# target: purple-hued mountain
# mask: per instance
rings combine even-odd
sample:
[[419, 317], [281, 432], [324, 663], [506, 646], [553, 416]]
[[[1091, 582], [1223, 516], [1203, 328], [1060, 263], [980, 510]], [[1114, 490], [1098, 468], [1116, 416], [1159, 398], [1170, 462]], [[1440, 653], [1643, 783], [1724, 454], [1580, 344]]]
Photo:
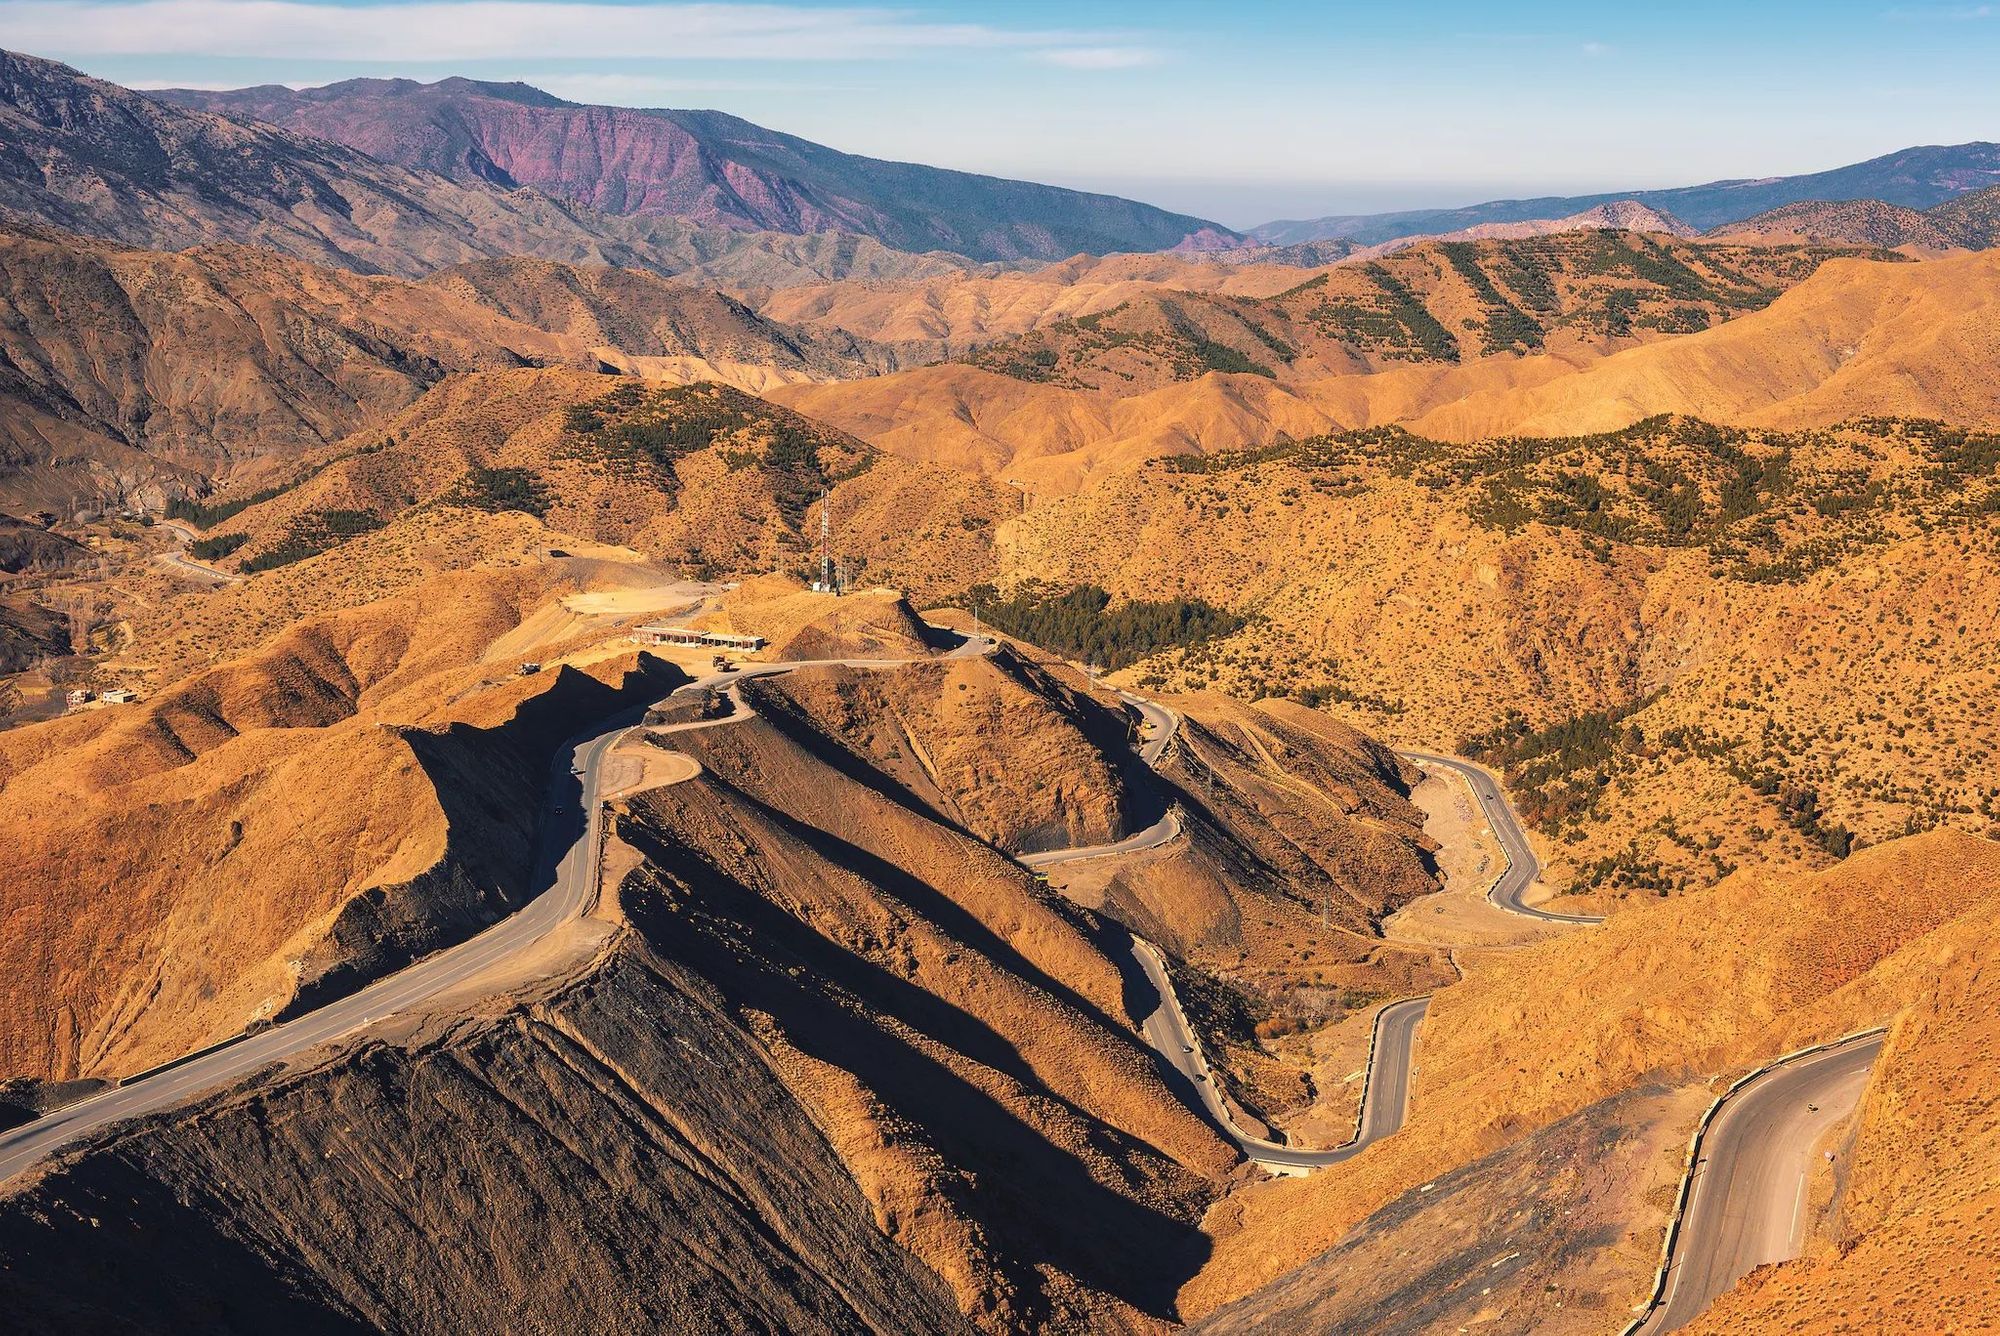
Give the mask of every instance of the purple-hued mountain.
[[265, 122], [346, 145], [383, 161], [467, 182], [529, 188], [609, 216], [672, 216], [706, 227], [791, 233], [852, 232], [908, 252], [943, 250], [983, 260], [1052, 259], [1085, 253], [1231, 245], [1241, 239], [1216, 224], [1121, 198], [848, 154], [718, 112], [623, 108], [574, 104], [524, 84], [450, 79], [428, 84], [406, 80], [358, 79], [305, 90], [266, 86], [231, 91], [171, 90], [151, 94], [175, 105]]

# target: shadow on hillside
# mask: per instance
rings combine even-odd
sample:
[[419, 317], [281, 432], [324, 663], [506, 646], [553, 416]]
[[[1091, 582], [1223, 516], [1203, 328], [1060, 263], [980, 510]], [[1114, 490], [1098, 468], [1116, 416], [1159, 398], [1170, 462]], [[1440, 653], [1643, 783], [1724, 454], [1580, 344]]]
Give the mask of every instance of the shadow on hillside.
[[679, 668], [651, 655], [641, 655], [637, 666], [613, 686], [567, 666], [554, 670], [547, 688], [522, 702], [506, 722], [489, 728], [454, 723], [441, 730], [399, 729], [436, 793], [448, 826], [445, 855], [436, 865], [404, 884], [370, 889], [348, 901], [306, 965], [298, 992], [277, 1019], [284, 1020], [314, 1010], [420, 958], [468, 938], [550, 888], [560, 855], [584, 834], [581, 781], [562, 761], [578, 737], [640, 722], [645, 708], [689, 680]]
[[[1177, 1290], [1204, 1263], [1211, 1245], [1194, 1224], [1205, 1198], [1196, 1180], [1145, 1143], [1068, 1104], [1043, 1086], [1009, 1043], [981, 1020], [821, 935], [670, 836], [630, 824], [624, 832], [660, 874], [686, 892], [682, 905], [641, 887], [625, 895], [627, 915], [660, 954], [713, 982], [736, 1011], [766, 1014], [801, 1053], [854, 1075], [889, 1112], [889, 1126], [906, 1119], [948, 1164], [927, 1186], [983, 1228], [992, 1247], [989, 1259], [1019, 1298], [1018, 1318], [1034, 1326], [1064, 1315], [1036, 1267], [1053, 1267], [1156, 1318], [1173, 1320]], [[1166, 1213], [1099, 1182], [1079, 1156], [1054, 1143], [913, 1036], [921, 1037], [1014, 1079], [1033, 1099], [1057, 1105], [1083, 1126], [1090, 1150], [1111, 1163], [1100, 1168], [1128, 1182], [1153, 1181], [1180, 1199], [1187, 1218]]]

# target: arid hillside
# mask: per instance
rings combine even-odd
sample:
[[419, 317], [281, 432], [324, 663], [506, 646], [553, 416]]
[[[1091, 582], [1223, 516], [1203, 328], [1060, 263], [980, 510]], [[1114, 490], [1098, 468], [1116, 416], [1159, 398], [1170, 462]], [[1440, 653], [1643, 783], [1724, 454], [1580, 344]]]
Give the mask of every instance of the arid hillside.
[[1068, 498], [1044, 501], [999, 531], [1002, 581], [1095, 582], [1124, 598], [1197, 598], [1253, 617], [1245, 628], [1130, 670], [1140, 686], [1169, 692], [1216, 687], [1243, 697], [1289, 696], [1331, 708], [1390, 738], [1450, 749], [1478, 746], [1506, 769], [1577, 889], [1631, 895], [1705, 884], [1741, 861], [1822, 862], [1848, 847], [1943, 823], [1983, 833], [2000, 820], [2000, 793], [1974, 759], [1999, 746], [1982, 703], [1994, 689], [1992, 596], [2000, 571], [1988, 514], [2000, 473], [1993, 436], [1895, 420], [1800, 433], [1719, 429], [1686, 419], [1661, 419], [1603, 437], [1449, 445], [1386, 428], [1235, 456], [1166, 461]]
[[1028, 481], [1039, 495], [1069, 492], [1157, 457], [1256, 448], [1332, 431], [1399, 423], [1428, 436], [1462, 442], [1509, 434], [1554, 436], [1615, 430], [1660, 413], [1687, 413], [1720, 422], [1793, 427], [1827, 426], [1862, 416], [1928, 417], [1971, 426], [2000, 424], [2000, 404], [1982, 370], [1993, 358], [1993, 309], [2000, 300], [2000, 251], [1915, 262], [1831, 261], [1774, 301], [1697, 333], [1651, 339], [1639, 346], [1557, 347], [1526, 356], [1498, 356], [1323, 375], [1290, 382], [1240, 369], [1206, 371], [1193, 380], [1148, 390], [1143, 378], [1122, 389], [1072, 389], [968, 367], [928, 367], [846, 384], [785, 387], [773, 397], [901, 455]]
[[509, 664], [484, 665], [484, 651], [542, 602], [589, 587], [559, 563], [537, 569], [493, 568], [438, 575], [388, 599], [304, 619], [243, 656], [195, 673], [137, 705], [92, 710], [0, 735], [0, 791], [10, 805], [47, 815], [0, 831], [15, 876], [6, 885], [0, 1071], [37, 1077], [122, 1076], [279, 1014], [301, 993], [390, 968], [510, 912], [528, 891], [541, 792], [555, 744], [584, 724], [681, 681], [669, 668], [645, 669], [631, 657], [516, 679]]
[[[423, 541], [424, 517], [443, 511], [529, 515], [566, 534], [636, 549], [696, 573], [815, 572], [819, 493], [830, 488], [840, 558], [850, 577], [891, 580], [922, 597], [961, 586], [990, 569], [991, 532], [1010, 504], [995, 487], [939, 466], [911, 464], [739, 390], [713, 383], [676, 386], [566, 371], [517, 371], [461, 377], [442, 384], [401, 415], [340, 443], [282, 491], [212, 498], [208, 537], [227, 565], [251, 572], [284, 568], [400, 521], [408, 539]], [[343, 580], [368, 580], [374, 566], [352, 561], [340, 567]]]
[[[1203, 1249], [1196, 1223], [1234, 1157], [1163, 1085], [1123, 1011], [1123, 983], [1090, 922], [997, 853], [817, 759], [802, 742], [752, 721], [684, 735], [705, 769], [698, 778], [631, 799], [617, 825], [631, 868], [601, 915], [617, 925], [602, 953], [572, 972], [436, 1021], [364, 1040], [357, 1052], [138, 1128], [0, 1204], [10, 1311], [35, 1324], [124, 1312], [127, 1293], [53, 1283], [93, 1264], [66, 1242], [68, 1208], [118, 1190], [121, 1247], [161, 1230], [190, 1196], [262, 1205], [209, 1211], [157, 1273], [179, 1304], [201, 1301], [168, 1278], [173, 1267], [236, 1278], [258, 1319], [327, 1324], [348, 1313], [376, 1326], [437, 1331], [509, 1321], [655, 1330], [664, 1311], [692, 1330], [1157, 1329]], [[318, 1210], [303, 1209], [305, 1145], [337, 1143], [369, 1150], [312, 1182]], [[533, 1278], [498, 1292], [482, 1278], [521, 1265], [525, 1237], [547, 1239]], [[363, 1256], [351, 1242], [381, 1212], [385, 1193], [404, 1202]], [[717, 1281], [711, 1248], [728, 1246], [757, 1255]], [[576, 1213], [590, 1220], [554, 1236], [541, 1221]]]
[[[1196, 1325], [1215, 1332], [1373, 1323], [1385, 1304], [1406, 1316], [1397, 1330], [1448, 1330], [1484, 1314], [1518, 1329], [1589, 1333], [1620, 1321], [1648, 1292], [1689, 1129], [1725, 1080], [1791, 1048], [1901, 1017], [1863, 1111], [1856, 1163], [1846, 1169], [1845, 1247], [1876, 1242], [1872, 1257], [1846, 1257], [1852, 1286], [1901, 1284], [1886, 1258], [1923, 1240], [1984, 1257], [1991, 1241], [1972, 1215], [1986, 1134], [1979, 1116], [1947, 1105], [1960, 1080], [1952, 1065], [1925, 1064], [1936, 1028], [1974, 1024], [1961, 954], [1990, 924], [2000, 897], [2000, 844], [1942, 833], [1893, 842], [1824, 872], [1784, 877], [1745, 871], [1700, 895], [1620, 916], [1604, 927], [1472, 962], [1464, 983], [1437, 994], [1425, 1023], [1422, 1061], [1405, 1130], [1341, 1172], [1262, 1185], [1234, 1196], [1207, 1221], [1217, 1252], [1181, 1300], [1190, 1317], [1268, 1281], [1268, 1287]], [[1945, 1178], [1925, 1197], [1901, 1152], [1926, 1109], [1944, 1112], [1925, 1156]], [[1788, 1276], [1746, 1290], [1771, 1308], [1723, 1306], [1714, 1311], [1783, 1314]], [[1394, 1258], [1395, 1275], [1375, 1278], [1369, 1268]]]
[[1919, 254], [1988, 248], [1999, 242], [2000, 186], [1959, 196], [1928, 210], [1919, 211], [1871, 199], [1797, 202], [1717, 229], [1709, 235], [1715, 239], [1760, 244], [1857, 245], [1904, 249]]
[[210, 479], [227, 479], [247, 489], [280, 477], [306, 453], [398, 414], [448, 374], [536, 365], [639, 371], [657, 380], [720, 379], [758, 389], [771, 382], [872, 373], [881, 355], [850, 338], [825, 338], [775, 324], [728, 298], [638, 272], [509, 259], [449, 269], [420, 284], [310, 266], [266, 250], [211, 244], [178, 254], [128, 249], [50, 231], [0, 229], [0, 403], [0, 498], [22, 510], [122, 503], [159, 511], [169, 499], [200, 495]]
[[1604, 431], [1659, 412], [1683, 412], [1731, 423], [1792, 426], [1825, 425], [1861, 415], [1925, 416], [1965, 426], [2000, 426], [2000, 405], [1980, 367], [1991, 363], [2000, 326], [2000, 251], [1902, 265], [1834, 263], [1770, 307], [1692, 338], [1665, 342], [1613, 355], [1578, 375], [1512, 391], [1477, 392], [1414, 420], [1414, 428], [1460, 440], [1476, 434]]
[[740, 293], [770, 318], [813, 328], [835, 328], [938, 358], [956, 356], [980, 344], [1064, 319], [1093, 315], [1164, 290], [1249, 297], [1272, 296], [1312, 277], [1317, 264], [1300, 266], [1282, 261], [1232, 264], [1223, 261], [1234, 252], [1207, 257], [1156, 254], [1080, 255], [1057, 263], [1015, 272], [962, 272], [908, 282], [802, 284]]
[[1128, 394], [1218, 371], [1256, 374], [1291, 384], [1403, 363], [1464, 363], [1484, 356], [1620, 346], [1620, 341], [1696, 332], [1763, 307], [1834, 257], [1875, 253], [1797, 246], [1716, 246], [1638, 232], [1587, 228], [1551, 234], [1491, 240], [1425, 241], [1378, 259], [1350, 258], [1266, 299], [1158, 292], [1045, 326], [969, 354], [972, 363], [1026, 381]]

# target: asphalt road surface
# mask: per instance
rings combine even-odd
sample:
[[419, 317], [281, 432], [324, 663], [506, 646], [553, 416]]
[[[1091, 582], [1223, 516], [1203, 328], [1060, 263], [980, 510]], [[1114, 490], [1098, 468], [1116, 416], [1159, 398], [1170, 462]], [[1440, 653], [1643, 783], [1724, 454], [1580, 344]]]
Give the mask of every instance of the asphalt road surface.
[[1489, 887], [1488, 898], [1505, 910], [1546, 921], [1579, 924], [1602, 923], [1602, 916], [1561, 914], [1532, 907], [1522, 902], [1521, 895], [1539, 877], [1541, 869], [1517, 817], [1492, 774], [1476, 764], [1454, 757], [1405, 750], [1399, 754], [1415, 762], [1449, 769], [1466, 778], [1508, 861], [1507, 870]]
[[1158, 822], [1116, 843], [1019, 855], [1017, 861], [1031, 868], [1042, 868], [1067, 863], [1159, 848], [1177, 839], [1181, 832], [1180, 820], [1176, 812], [1169, 810]]
[[1340, 1163], [1400, 1129], [1407, 1113], [1416, 1031], [1428, 1009], [1429, 997], [1408, 999], [1388, 1005], [1377, 1013], [1356, 1138], [1338, 1147], [1316, 1150], [1279, 1144], [1247, 1134], [1235, 1125], [1180, 1007], [1157, 948], [1134, 937], [1136, 957], [1159, 997], [1158, 1007], [1141, 1023], [1146, 1040], [1194, 1087], [1211, 1119], [1229, 1135], [1248, 1160], [1278, 1170], [1312, 1170]]
[[1664, 1333], [1685, 1325], [1756, 1266], [1793, 1259], [1802, 1249], [1808, 1227], [1806, 1198], [1818, 1140], [1857, 1105], [1882, 1046], [1883, 1036], [1875, 1034], [1780, 1065], [1741, 1087], [1725, 1101], [1705, 1135], [1683, 1224], [1670, 1260], [1667, 1289], [1640, 1333]]
[[561, 748], [551, 776], [551, 814], [545, 819], [535, 885], [544, 888], [522, 910], [459, 945], [443, 950], [304, 1016], [118, 1086], [0, 1135], [0, 1181], [4, 1181], [62, 1144], [118, 1120], [164, 1108], [421, 1003], [535, 943], [561, 923], [585, 913], [596, 891], [596, 853], [602, 816], [598, 799], [601, 760], [624, 732], [639, 721], [641, 711], [631, 711]]
[[[111, 1123], [169, 1107], [323, 1043], [348, 1035], [388, 1016], [415, 1009], [437, 995], [540, 941], [563, 923], [587, 914], [595, 897], [602, 821], [602, 761], [623, 734], [642, 720], [644, 709], [633, 709], [564, 744], [553, 767], [534, 886], [541, 888], [521, 910], [464, 942], [438, 952], [308, 1014], [146, 1074], [0, 1134], [0, 1181], [5, 1181], [61, 1145]], [[913, 660], [855, 659], [754, 664], [737, 673], [713, 674], [677, 689], [679, 695], [831, 661], [858, 668], [890, 668]], [[991, 652], [995, 644], [990, 638], [969, 638], [948, 657], [968, 657]]]
[[236, 583], [244, 579], [241, 575], [192, 559], [186, 548], [199, 536], [191, 526], [179, 521], [161, 521], [161, 526], [172, 531], [183, 545], [179, 551], [158, 553], [156, 559], [163, 564], [181, 571], [220, 583]]
[[1156, 766], [1178, 731], [1180, 724], [1179, 716], [1167, 707], [1120, 690], [1118, 697], [1142, 716], [1142, 728], [1138, 750], [1142, 760], [1149, 766]]
[[[1377, 1014], [1356, 1137], [1338, 1148], [1308, 1149], [1271, 1142], [1245, 1132], [1234, 1122], [1178, 1000], [1159, 948], [1135, 935], [1130, 938], [1132, 958], [1151, 986], [1154, 1004], [1139, 1027], [1148, 1043], [1187, 1084], [1211, 1119], [1250, 1160], [1272, 1169], [1302, 1171], [1339, 1163], [1400, 1128], [1407, 1112], [1416, 1029], [1428, 1009], [1429, 997], [1408, 999], [1386, 1006]], [[1020, 856], [1020, 863], [1038, 868], [1162, 847], [1181, 835], [1179, 816], [1170, 810], [1159, 822], [1117, 843]], [[1142, 760], [1156, 767], [1181, 726], [1177, 714], [1155, 702], [1121, 691], [1120, 698], [1142, 716], [1142, 728], [1135, 742]]]

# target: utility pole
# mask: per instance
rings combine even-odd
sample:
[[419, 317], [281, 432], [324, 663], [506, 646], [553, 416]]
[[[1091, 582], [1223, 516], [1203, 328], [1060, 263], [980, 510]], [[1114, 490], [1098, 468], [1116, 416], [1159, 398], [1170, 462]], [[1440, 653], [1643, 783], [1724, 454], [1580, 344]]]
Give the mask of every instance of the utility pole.
[[828, 490], [822, 487], [820, 552], [820, 584], [823, 591], [839, 593], [834, 584], [831, 553], [830, 498]]
[[1006, 484], [1020, 490], [1022, 502], [1022, 513], [1026, 513], [1029, 507], [1031, 496], [1028, 483], [1020, 480], [1009, 479]]

